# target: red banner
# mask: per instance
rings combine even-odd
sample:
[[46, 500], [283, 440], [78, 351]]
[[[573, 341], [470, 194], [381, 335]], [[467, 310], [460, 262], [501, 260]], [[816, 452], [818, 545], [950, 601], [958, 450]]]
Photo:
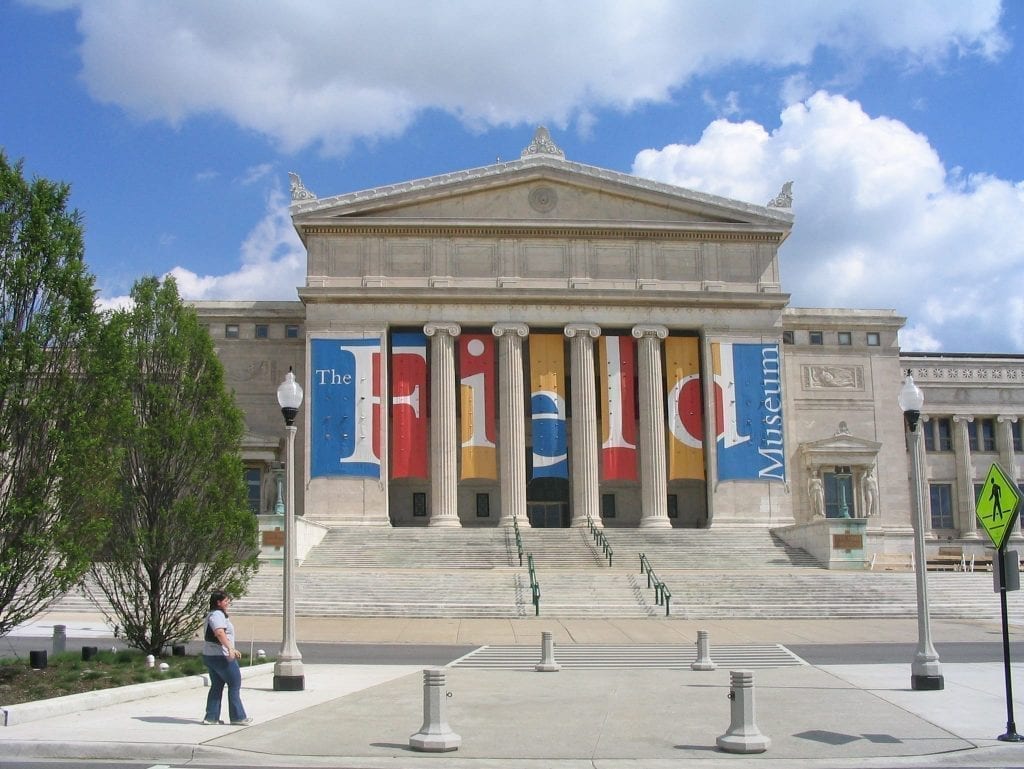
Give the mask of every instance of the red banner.
[[466, 334], [457, 338], [458, 351], [461, 417], [460, 421], [461, 479], [497, 479], [497, 473], [495, 404], [496, 400], [495, 341], [493, 335]]
[[424, 334], [416, 332], [397, 332], [392, 335], [391, 377], [391, 478], [426, 478], [428, 474], [428, 445], [427, 406], [429, 402], [427, 384], [426, 338]]
[[607, 480], [637, 480], [637, 426], [634, 408], [636, 365], [636, 349], [634, 339], [630, 336], [602, 336], [599, 340], [599, 352], [601, 376], [604, 386], [601, 413], [602, 447], [601, 453], [602, 467], [602, 479]]

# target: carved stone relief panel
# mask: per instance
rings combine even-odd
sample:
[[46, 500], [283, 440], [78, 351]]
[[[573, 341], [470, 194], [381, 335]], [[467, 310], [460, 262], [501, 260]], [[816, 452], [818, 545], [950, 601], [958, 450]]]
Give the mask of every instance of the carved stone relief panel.
[[569, 277], [569, 250], [567, 244], [558, 242], [543, 243], [531, 242], [522, 242], [520, 246], [520, 254], [521, 278], [546, 278]]
[[864, 371], [862, 366], [810, 364], [801, 366], [801, 375], [803, 390], [844, 390], [863, 391], [865, 387]]
[[659, 280], [674, 281], [697, 281], [702, 279], [701, 258], [701, 245], [697, 243], [683, 243], [679, 244], [659, 244], [655, 250], [654, 257], [654, 277]]
[[454, 243], [452, 258], [452, 274], [457, 277], [492, 277], [498, 275], [498, 244], [493, 242], [482, 242], [478, 243]]

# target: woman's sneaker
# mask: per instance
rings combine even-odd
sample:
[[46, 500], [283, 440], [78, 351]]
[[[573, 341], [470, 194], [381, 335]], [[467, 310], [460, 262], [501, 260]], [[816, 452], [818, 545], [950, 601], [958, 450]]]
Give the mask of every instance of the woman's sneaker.
[[230, 725], [250, 725], [254, 722], [252, 717], [248, 717], [240, 720], [232, 720]]
[[204, 718], [202, 722], [205, 725], [222, 725], [225, 723], [221, 720], [217, 720], [209, 719]]

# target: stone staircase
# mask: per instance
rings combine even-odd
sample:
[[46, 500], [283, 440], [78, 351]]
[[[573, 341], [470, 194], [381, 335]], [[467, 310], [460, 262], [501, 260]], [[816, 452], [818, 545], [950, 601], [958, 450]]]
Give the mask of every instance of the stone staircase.
[[[757, 618], [915, 618], [916, 590], [914, 573], [829, 571], [820, 567], [809, 556], [782, 545], [763, 530], [606, 530], [615, 552], [614, 568], [609, 568], [588, 529], [564, 530], [522, 530], [524, 550], [533, 553], [541, 592], [541, 617], [620, 618], [665, 617], [639, 570], [638, 552], [645, 552], [672, 594], [670, 619]], [[296, 612], [298, 616], [374, 617], [509, 618], [534, 616], [527, 567], [519, 567], [511, 529], [402, 529], [349, 527], [332, 531], [296, 571]], [[929, 573], [930, 610], [933, 618], [999, 620], [999, 602], [988, 573]], [[283, 574], [281, 567], [263, 563], [245, 595], [237, 598], [233, 609], [240, 615], [281, 615]], [[81, 589], [65, 596], [54, 608], [72, 613], [96, 610]], [[1008, 595], [1010, 620], [1024, 625], [1024, 598], [1015, 591]]]

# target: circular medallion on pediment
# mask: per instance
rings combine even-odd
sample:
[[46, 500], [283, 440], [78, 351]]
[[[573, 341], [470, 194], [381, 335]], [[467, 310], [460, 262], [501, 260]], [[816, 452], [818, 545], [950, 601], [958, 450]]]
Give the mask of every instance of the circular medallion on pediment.
[[545, 213], [552, 211], [557, 204], [557, 194], [554, 188], [546, 186], [533, 187], [529, 194], [529, 204], [536, 212]]

